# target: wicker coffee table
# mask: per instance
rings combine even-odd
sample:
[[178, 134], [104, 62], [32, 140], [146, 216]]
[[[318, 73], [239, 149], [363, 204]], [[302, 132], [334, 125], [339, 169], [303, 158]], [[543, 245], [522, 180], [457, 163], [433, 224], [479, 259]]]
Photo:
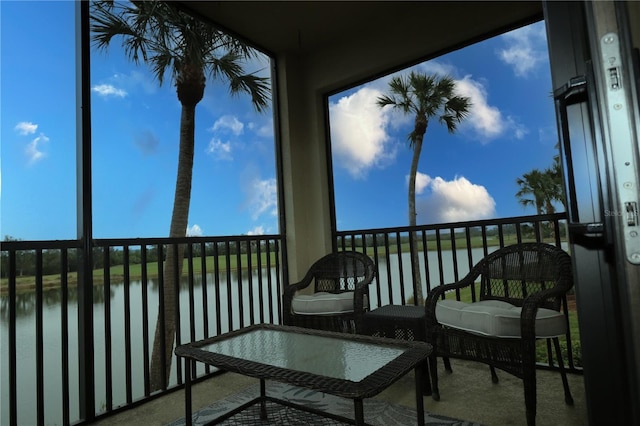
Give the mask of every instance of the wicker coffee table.
[[[417, 425], [424, 425], [424, 412], [421, 376], [432, 347], [424, 342], [413, 342], [276, 325], [260, 324], [189, 344], [178, 346], [175, 350], [176, 355], [185, 358], [185, 421], [188, 426], [192, 424], [191, 399], [191, 372], [195, 370], [195, 362], [202, 362], [229, 371], [260, 379], [260, 396], [217, 419], [215, 423], [220, 422], [255, 404], [261, 404], [261, 419], [267, 420], [266, 402], [270, 401], [356, 425], [364, 425], [363, 399], [375, 396], [411, 370], [415, 370]], [[354, 400], [355, 420], [334, 415], [267, 396], [265, 390], [265, 380], [273, 380]]]

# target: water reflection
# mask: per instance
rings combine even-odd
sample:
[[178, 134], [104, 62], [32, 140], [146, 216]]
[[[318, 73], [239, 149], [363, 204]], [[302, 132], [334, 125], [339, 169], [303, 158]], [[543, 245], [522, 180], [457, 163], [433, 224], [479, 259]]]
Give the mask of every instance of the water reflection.
[[[249, 285], [249, 272], [245, 270], [241, 272], [236, 271], [224, 272], [219, 273], [217, 282], [212, 272], [205, 275], [207, 286], [222, 287], [239, 284], [247, 289]], [[36, 312], [37, 297], [35, 289], [28, 291], [22, 291], [16, 294], [15, 318], [34, 317]], [[63, 288], [51, 288], [42, 290], [43, 306], [47, 308], [60, 306], [63, 295]], [[93, 286], [93, 305], [99, 305], [105, 304], [105, 284], [98, 284]], [[0, 299], [0, 319], [3, 323], [9, 321], [9, 295], [2, 295]], [[68, 304], [77, 305], [79, 289], [74, 284], [66, 289]], [[109, 299], [114, 299], [118, 292], [123, 291], [125, 284], [122, 280], [112, 282], [109, 286]], [[263, 268], [260, 275], [255, 268], [251, 274], [251, 281], [258, 281], [260, 276], [265, 277], [269, 274], [269, 268]], [[147, 282], [147, 290], [157, 294], [159, 280], [150, 278]], [[202, 275], [194, 275], [192, 289], [200, 289], [205, 281]], [[184, 276], [180, 282], [180, 291], [188, 291], [190, 284], [188, 277]], [[134, 280], [129, 283], [131, 287], [141, 286], [141, 280]], [[276, 273], [274, 268], [272, 274]]]
[[[35, 316], [36, 311], [37, 297], [35, 290], [26, 292], [20, 292], [16, 294], [16, 300], [15, 313], [17, 319], [27, 317]], [[59, 306], [62, 301], [64, 291], [60, 288], [46, 289], [42, 291], [42, 302], [45, 309]], [[93, 304], [104, 304], [106, 299], [105, 294], [105, 285], [95, 285], [93, 293]], [[9, 296], [2, 296], [0, 299], [0, 319], [4, 322], [8, 321], [9, 309]], [[68, 304], [77, 305], [78, 295], [78, 291], [77, 287], [70, 287], [66, 289]], [[116, 293], [114, 288], [110, 288], [108, 297], [113, 298]]]

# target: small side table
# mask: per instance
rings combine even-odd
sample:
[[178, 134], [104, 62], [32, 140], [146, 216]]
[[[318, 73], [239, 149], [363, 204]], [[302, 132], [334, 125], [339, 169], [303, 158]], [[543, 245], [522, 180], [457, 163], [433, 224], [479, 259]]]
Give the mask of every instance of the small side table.
[[[422, 341], [426, 342], [426, 334], [425, 311], [424, 307], [411, 305], [386, 305], [365, 313], [362, 319], [362, 334], [380, 337], [413, 341]], [[428, 368], [424, 368], [423, 389], [424, 395], [431, 395], [431, 384], [429, 379]]]
[[426, 333], [425, 312], [424, 307], [411, 305], [385, 305], [364, 314], [363, 319], [363, 334], [397, 339], [410, 340], [426, 341]]

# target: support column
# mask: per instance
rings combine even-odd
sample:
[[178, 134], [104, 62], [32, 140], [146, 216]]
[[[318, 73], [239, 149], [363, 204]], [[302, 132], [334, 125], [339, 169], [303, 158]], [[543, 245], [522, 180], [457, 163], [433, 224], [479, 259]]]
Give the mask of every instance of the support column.
[[316, 260], [332, 250], [330, 201], [327, 159], [325, 119], [322, 95], [313, 89], [305, 77], [306, 73], [304, 61], [294, 55], [285, 55], [277, 58], [276, 70], [279, 105], [280, 130], [282, 157], [282, 179], [284, 186], [284, 227], [286, 234], [289, 274], [292, 282], [302, 278], [311, 264]]

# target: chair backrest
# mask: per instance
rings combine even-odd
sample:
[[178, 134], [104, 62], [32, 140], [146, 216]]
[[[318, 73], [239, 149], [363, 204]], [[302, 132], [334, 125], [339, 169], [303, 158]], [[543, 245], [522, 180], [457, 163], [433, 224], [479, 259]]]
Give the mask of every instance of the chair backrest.
[[[480, 278], [480, 300], [502, 300], [521, 307], [524, 299], [528, 296], [543, 290], [554, 288], [559, 289], [563, 295], [573, 286], [570, 256], [561, 248], [543, 243], [521, 243], [502, 248], [491, 253], [476, 265]], [[542, 306], [549, 309], [560, 310], [561, 297], [554, 297], [545, 301]]]
[[354, 291], [358, 283], [368, 284], [373, 280], [374, 274], [374, 264], [372, 259], [368, 256], [362, 253], [353, 251], [341, 251], [324, 256], [313, 264], [310, 268], [309, 273], [312, 274], [314, 281], [314, 292], [321, 292], [340, 293], [348, 291]]

